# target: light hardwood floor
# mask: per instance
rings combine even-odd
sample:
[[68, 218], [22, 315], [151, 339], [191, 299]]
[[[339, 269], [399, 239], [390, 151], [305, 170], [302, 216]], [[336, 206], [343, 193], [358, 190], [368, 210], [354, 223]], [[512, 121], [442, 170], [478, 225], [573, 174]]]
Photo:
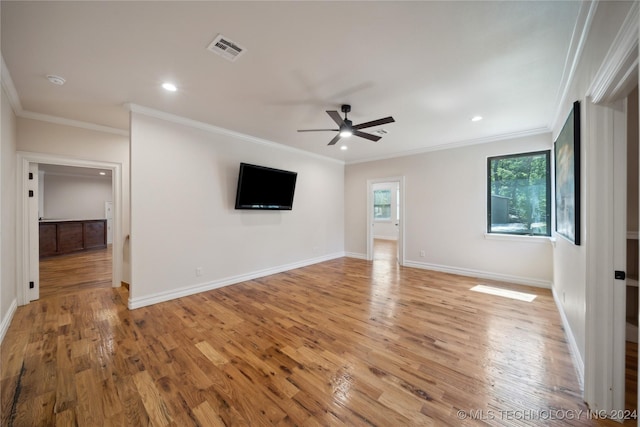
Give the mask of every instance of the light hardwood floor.
[[128, 295], [126, 288], [78, 287], [19, 308], [0, 349], [2, 426], [77, 425], [81, 426], [298, 425], [415, 426], [472, 425], [526, 426], [535, 425], [620, 425], [612, 422], [588, 419], [559, 317], [549, 290], [502, 284], [498, 286], [538, 295], [531, 303], [468, 291], [480, 281], [447, 274], [397, 267], [396, 263], [343, 258], [131, 311], [126, 306]]
[[59, 296], [66, 293], [89, 289], [89, 287], [108, 288], [112, 287], [112, 248], [110, 244], [107, 248], [52, 257], [44, 258], [39, 262], [40, 272], [40, 298], [46, 298], [52, 296]]
[[387, 261], [393, 263], [397, 262], [397, 241], [392, 240], [380, 239], [374, 239], [374, 261]]

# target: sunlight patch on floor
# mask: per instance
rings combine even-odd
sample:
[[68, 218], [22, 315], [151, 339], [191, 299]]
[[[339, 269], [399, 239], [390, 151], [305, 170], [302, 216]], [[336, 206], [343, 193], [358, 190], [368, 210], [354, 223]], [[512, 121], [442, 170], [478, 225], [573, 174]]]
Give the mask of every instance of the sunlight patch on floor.
[[505, 289], [484, 285], [477, 285], [470, 289], [472, 291], [498, 296], [509, 298], [522, 301], [531, 302], [536, 298], [536, 295]]

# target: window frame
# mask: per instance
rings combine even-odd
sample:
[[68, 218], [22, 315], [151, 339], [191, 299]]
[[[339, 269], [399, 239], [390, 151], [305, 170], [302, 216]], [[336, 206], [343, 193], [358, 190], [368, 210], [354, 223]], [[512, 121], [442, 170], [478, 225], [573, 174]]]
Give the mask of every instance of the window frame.
[[[551, 163], [552, 159], [551, 154], [551, 149], [548, 149], [529, 152], [517, 153], [487, 157], [487, 206], [486, 217], [487, 221], [486, 230], [486, 235], [520, 236], [525, 237], [548, 238], [552, 236], [552, 205], [554, 202], [551, 198], [552, 183], [551, 176]], [[547, 202], [546, 211], [546, 234], [526, 232], [516, 232], [492, 231], [492, 224], [491, 209], [492, 205], [491, 178], [491, 164], [493, 160], [497, 160], [522, 157], [536, 156], [545, 154], [546, 160], [546, 196]]]

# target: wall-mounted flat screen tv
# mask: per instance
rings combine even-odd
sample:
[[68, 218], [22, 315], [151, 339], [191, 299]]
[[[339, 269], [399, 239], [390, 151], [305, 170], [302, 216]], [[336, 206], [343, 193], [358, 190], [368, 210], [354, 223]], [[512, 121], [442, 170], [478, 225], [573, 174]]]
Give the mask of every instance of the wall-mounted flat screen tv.
[[297, 173], [293, 172], [244, 163], [240, 164], [235, 206], [235, 209], [280, 210], [291, 210], [294, 196]]

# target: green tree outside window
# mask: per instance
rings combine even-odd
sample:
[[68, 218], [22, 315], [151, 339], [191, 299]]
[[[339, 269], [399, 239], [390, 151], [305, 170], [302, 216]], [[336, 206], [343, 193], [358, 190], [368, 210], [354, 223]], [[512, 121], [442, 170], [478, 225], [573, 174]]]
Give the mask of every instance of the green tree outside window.
[[550, 150], [538, 152], [494, 157], [488, 158], [488, 232], [525, 235], [535, 235], [550, 236], [550, 224]]
[[391, 190], [374, 190], [374, 219], [379, 220], [391, 220]]

